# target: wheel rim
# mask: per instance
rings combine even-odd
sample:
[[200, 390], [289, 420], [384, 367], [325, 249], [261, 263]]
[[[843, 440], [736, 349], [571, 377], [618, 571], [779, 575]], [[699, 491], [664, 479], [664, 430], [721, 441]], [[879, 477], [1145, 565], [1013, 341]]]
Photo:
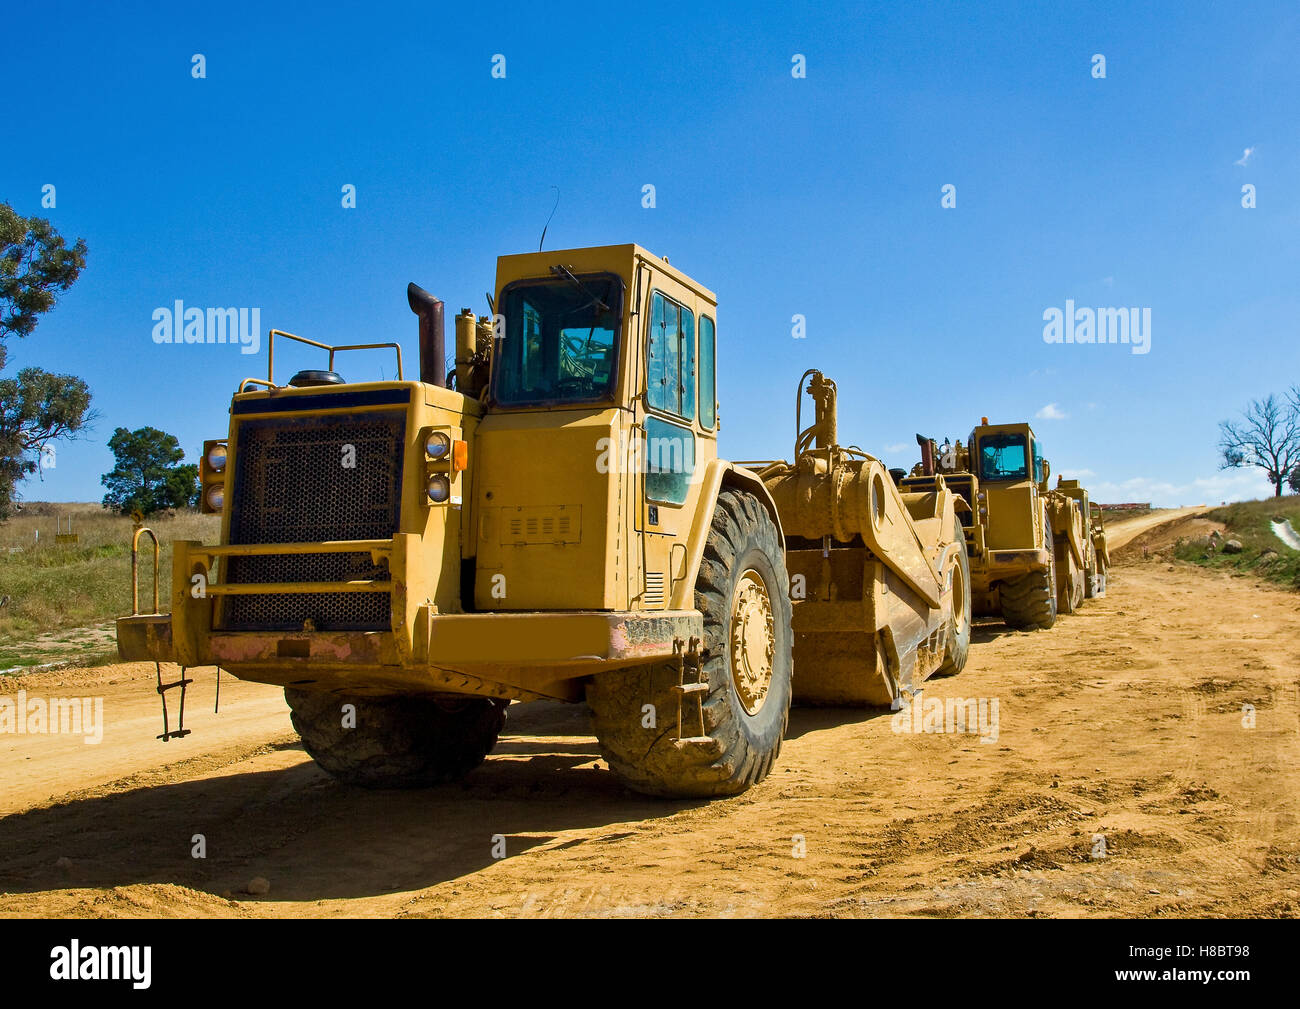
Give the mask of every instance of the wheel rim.
[[953, 568], [952, 583], [952, 599], [951, 604], [954, 614], [954, 624], [960, 628], [964, 622], [966, 614], [966, 605], [963, 569], [959, 561]]
[[770, 596], [761, 575], [751, 567], [740, 576], [733, 598], [730, 627], [731, 671], [734, 686], [741, 704], [749, 715], [755, 715], [764, 704], [773, 679], [773, 658], [775, 650], [774, 617]]

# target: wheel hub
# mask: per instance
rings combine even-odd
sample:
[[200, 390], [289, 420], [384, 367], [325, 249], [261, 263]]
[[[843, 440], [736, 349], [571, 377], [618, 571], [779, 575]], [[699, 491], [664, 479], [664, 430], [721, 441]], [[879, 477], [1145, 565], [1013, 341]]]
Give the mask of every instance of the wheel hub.
[[752, 716], [762, 707], [772, 682], [775, 645], [774, 616], [769, 594], [761, 576], [752, 568], [742, 574], [733, 597], [730, 627], [731, 669], [735, 689], [743, 707]]

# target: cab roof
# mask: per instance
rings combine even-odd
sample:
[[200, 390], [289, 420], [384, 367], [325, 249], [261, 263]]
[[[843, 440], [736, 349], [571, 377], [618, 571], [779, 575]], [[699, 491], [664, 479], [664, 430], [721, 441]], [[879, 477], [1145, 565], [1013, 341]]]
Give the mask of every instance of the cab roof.
[[637, 244], [625, 244], [582, 248], [555, 250], [500, 256], [497, 262], [497, 292], [513, 281], [548, 275], [552, 266], [563, 265], [577, 272], [611, 272], [620, 275], [629, 286], [634, 282], [637, 265], [643, 264], [663, 273], [689, 289], [699, 298], [716, 307], [718, 299], [714, 293], [670, 264], [667, 259], [657, 256]]

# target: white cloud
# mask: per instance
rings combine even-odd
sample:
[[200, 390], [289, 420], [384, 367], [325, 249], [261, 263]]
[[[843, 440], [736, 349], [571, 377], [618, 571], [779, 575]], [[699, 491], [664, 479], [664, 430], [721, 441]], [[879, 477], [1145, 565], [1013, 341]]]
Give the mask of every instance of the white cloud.
[[1114, 276], [1107, 276], [1101, 279], [1102, 284], [1107, 287], [1114, 287]]
[[1272, 496], [1272, 487], [1261, 471], [1253, 469], [1222, 471], [1209, 477], [1196, 478], [1186, 483], [1175, 483], [1147, 477], [1139, 477], [1119, 482], [1102, 482], [1088, 487], [1092, 500], [1100, 503], [1151, 502], [1154, 507], [1174, 507], [1204, 504], [1217, 505], [1222, 501], [1250, 500]]
[[885, 451], [891, 453], [898, 453], [904, 451], [909, 447], [909, 443], [899, 443], [885, 446]]
[[1061, 471], [1060, 476], [1065, 479], [1085, 480], [1095, 476], [1095, 472], [1087, 468], [1075, 470], [1073, 469], [1066, 469]]
[[1246, 167], [1248, 161], [1257, 148], [1253, 146], [1245, 149], [1242, 158], [1234, 162], [1235, 165], [1242, 167]]
[[1039, 410], [1035, 415], [1037, 419], [1044, 420], [1061, 420], [1066, 419], [1067, 414], [1060, 410], [1055, 402], [1048, 404]]

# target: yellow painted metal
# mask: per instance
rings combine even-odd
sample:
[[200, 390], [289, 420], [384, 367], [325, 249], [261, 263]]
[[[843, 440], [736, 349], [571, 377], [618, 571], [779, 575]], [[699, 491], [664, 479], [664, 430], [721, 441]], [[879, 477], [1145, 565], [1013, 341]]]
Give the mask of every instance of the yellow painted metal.
[[237, 556], [273, 555], [293, 555], [300, 554], [367, 551], [381, 555], [391, 553], [394, 543], [390, 540], [356, 540], [352, 541], [329, 541], [293, 543], [200, 545], [190, 550], [193, 556], [211, 558]]
[[[670, 656], [674, 640], [685, 641], [702, 634], [702, 617], [697, 611], [470, 614], [428, 614], [414, 625], [426, 634], [424, 642], [402, 642], [395, 632], [268, 631], [227, 633], [194, 624], [192, 610], [178, 621], [175, 608], [171, 614], [124, 617], [117, 619], [118, 651], [128, 660], [170, 661], [192, 666], [217, 664], [245, 679], [283, 685], [294, 684], [366, 693], [461, 692], [500, 697], [580, 700], [585, 677]], [[179, 635], [186, 631], [203, 631], [190, 641]]]
[[[971, 499], [959, 509], [967, 538], [971, 573], [973, 612], [980, 616], [1000, 613], [998, 586], [1026, 574], [1046, 570], [1056, 557], [1058, 588], [1067, 595], [1069, 582], [1095, 567], [1096, 544], [1092, 542], [1086, 491], [1075, 481], [1058, 480], [1057, 489], [1048, 489], [1049, 463], [1042, 457], [1036, 434], [1028, 423], [990, 425], [984, 417], [965, 442], [947, 443], [940, 449], [929, 443], [934, 462], [928, 474], [923, 460], [901, 484], [909, 491], [933, 487], [936, 481], [948, 480]], [[989, 479], [978, 472], [983, 440], [1008, 433], [1025, 438], [1027, 465], [1024, 477]], [[1034, 473], [1035, 459], [1041, 460], [1041, 473]]]
[[838, 445], [836, 385], [814, 370], [804, 375], [816, 408], [813, 422], [796, 434], [796, 461], [765, 464], [759, 472], [781, 516], [793, 607], [795, 698], [804, 702], [835, 704], [887, 704], [917, 686], [943, 663], [952, 608], [952, 570], [960, 547], [954, 543], [956, 525], [954, 495], [940, 481], [927, 493], [902, 494], [881, 462], [863, 451]]
[[[1088, 492], [1077, 479], [1067, 480], [1059, 476], [1055, 490], [1055, 494], [1073, 502], [1078, 513], [1080, 528], [1078, 532], [1079, 542], [1078, 546], [1079, 564], [1088, 569], [1096, 569], [1098, 560], [1095, 534], [1100, 523], [1099, 508], [1095, 513], [1091, 507]], [[1104, 543], [1104, 530], [1100, 536]]]
[[[539, 609], [658, 609], [692, 607], [694, 580], [717, 493], [724, 482], [746, 482], [772, 512], [765, 490], [742, 477], [726, 477], [727, 463], [717, 467], [716, 430], [705, 429], [696, 417], [678, 418], [649, 406], [646, 393], [651, 298], [657, 292], [690, 311], [697, 323], [705, 317], [717, 322], [717, 296], [660, 258], [632, 244], [500, 257], [497, 272], [497, 298], [513, 282], [549, 277], [561, 267], [575, 275], [613, 274], [623, 285], [623, 341], [610, 403], [491, 409], [479, 427], [475, 444], [475, 606], [484, 611], [515, 612]], [[694, 465], [683, 501], [652, 501], [647, 494], [647, 423], [665, 423], [694, 445]], [[549, 543], [511, 534], [511, 522], [525, 508], [563, 509], [581, 520], [580, 534], [557, 534]]]
[[158, 614], [160, 606], [159, 585], [160, 544], [156, 534], [151, 528], [140, 526], [133, 532], [132, 545], [132, 613], [137, 616], [140, 612], [138, 597], [139, 590], [138, 581], [138, 545], [142, 536], [147, 534], [153, 542], [154, 561], [153, 570], [153, 614]]
[[455, 373], [457, 390], [476, 399], [486, 387], [491, 356], [490, 351], [493, 336], [493, 321], [488, 317], [476, 317], [470, 309], [464, 309], [455, 317]]
[[[495, 295], [516, 280], [553, 279], [553, 270], [615, 274], [624, 290], [617, 375], [609, 402], [516, 409], [501, 407], [482, 388], [494, 345], [491, 320], [464, 312], [456, 319], [458, 390], [403, 380], [399, 348], [386, 343], [333, 346], [280, 330], [270, 331], [267, 377], [246, 379], [236, 396], [227, 438], [226, 475], [236, 471], [242, 423], [274, 418], [290, 421], [341, 412], [320, 398], [345, 390], [357, 401], [375, 393], [407, 392], [399, 524], [391, 540], [230, 544], [234, 483], [228, 484], [219, 545], [178, 542], [174, 550], [171, 613], [167, 621], [122, 620], [118, 639], [122, 653], [162, 655], [191, 664], [211, 660], [247, 679], [367, 692], [451, 691], [507, 697], [580, 697], [585, 676], [672, 655], [673, 642], [702, 636], [702, 618], [694, 608], [694, 586], [717, 497], [724, 487], [744, 488], [780, 523], [776, 507], [760, 479], [717, 458], [717, 425], [705, 428], [697, 416], [677, 419], [649, 406], [646, 395], [651, 300], [657, 292], [694, 315], [718, 324], [715, 294], [647, 250], [631, 244], [501, 257]], [[391, 627], [382, 631], [223, 631], [231, 596], [325, 593], [390, 593]], [[299, 388], [277, 385], [273, 347], [286, 338], [333, 354], [342, 350], [393, 347], [399, 354], [399, 380]], [[228, 558], [363, 552], [388, 566], [389, 581], [229, 583], [224, 576]], [[651, 501], [643, 464], [647, 424], [675, 423], [694, 446], [694, 462], [682, 501]], [[447, 433], [463, 466], [427, 457], [424, 441], [433, 430]], [[424, 485], [435, 470], [453, 481], [447, 502], [430, 502]], [[377, 405], [347, 407], [345, 415], [393, 409]], [[190, 592], [200, 574], [207, 591]]]
[[[502, 256], [497, 268], [496, 301], [513, 282], [612, 273], [624, 289], [617, 359], [608, 401], [509, 407], [492, 400], [487, 371], [495, 347], [490, 320], [464, 312], [456, 319], [458, 391], [401, 379], [391, 382], [347, 383], [353, 400], [405, 401], [398, 531], [389, 539], [231, 544], [231, 482], [218, 546], [175, 543], [170, 617], [124, 617], [118, 624], [122, 656], [219, 665], [246, 679], [355, 693], [454, 692], [496, 697], [578, 699], [587, 676], [671, 657], [704, 633], [693, 595], [719, 494], [728, 488], [750, 496], [770, 513], [787, 548], [787, 564], [808, 589], [795, 607], [796, 695], [839, 703], [886, 703], [920, 683], [943, 661], [952, 600], [954, 495], [941, 483], [924, 493], [900, 493], [880, 460], [837, 443], [835, 384], [814, 373], [815, 424], [798, 435], [793, 462], [764, 465], [759, 472], [717, 458], [717, 423], [700, 423], [717, 409], [679, 418], [649, 404], [648, 383], [651, 304], [656, 295], [692, 314], [697, 342], [703, 318], [718, 324], [716, 295], [636, 244]], [[235, 595], [389, 592], [392, 616], [387, 630], [224, 631], [224, 612]], [[393, 410], [394, 406], [331, 407], [340, 386], [292, 388], [275, 385], [273, 349], [278, 335], [333, 353], [385, 344], [328, 345], [273, 329], [266, 378], [242, 382], [228, 430], [226, 475], [235, 471], [243, 422]], [[751, 712], [762, 706], [773, 671], [772, 592], [788, 590], [745, 577], [735, 600], [731, 647], [738, 695]], [[230, 558], [360, 552], [388, 565], [389, 581], [228, 583], [224, 568]], [[666, 428], [694, 450], [672, 499], [654, 498], [646, 465], [648, 432]], [[465, 448], [459, 465], [427, 455], [425, 441], [436, 431]], [[446, 502], [430, 501], [425, 482], [436, 472], [452, 481]], [[190, 591], [200, 574], [207, 592]]]
[[766, 699], [772, 681], [775, 638], [773, 609], [767, 586], [758, 572], [751, 568], [742, 573], [737, 585], [732, 604], [731, 625], [731, 667], [733, 682], [742, 705], [749, 714], [756, 715]]
[[391, 583], [372, 580], [349, 580], [351, 581], [211, 584], [206, 589], [207, 594], [212, 596], [317, 593], [364, 593], [371, 592], [390, 593], [393, 587]]

